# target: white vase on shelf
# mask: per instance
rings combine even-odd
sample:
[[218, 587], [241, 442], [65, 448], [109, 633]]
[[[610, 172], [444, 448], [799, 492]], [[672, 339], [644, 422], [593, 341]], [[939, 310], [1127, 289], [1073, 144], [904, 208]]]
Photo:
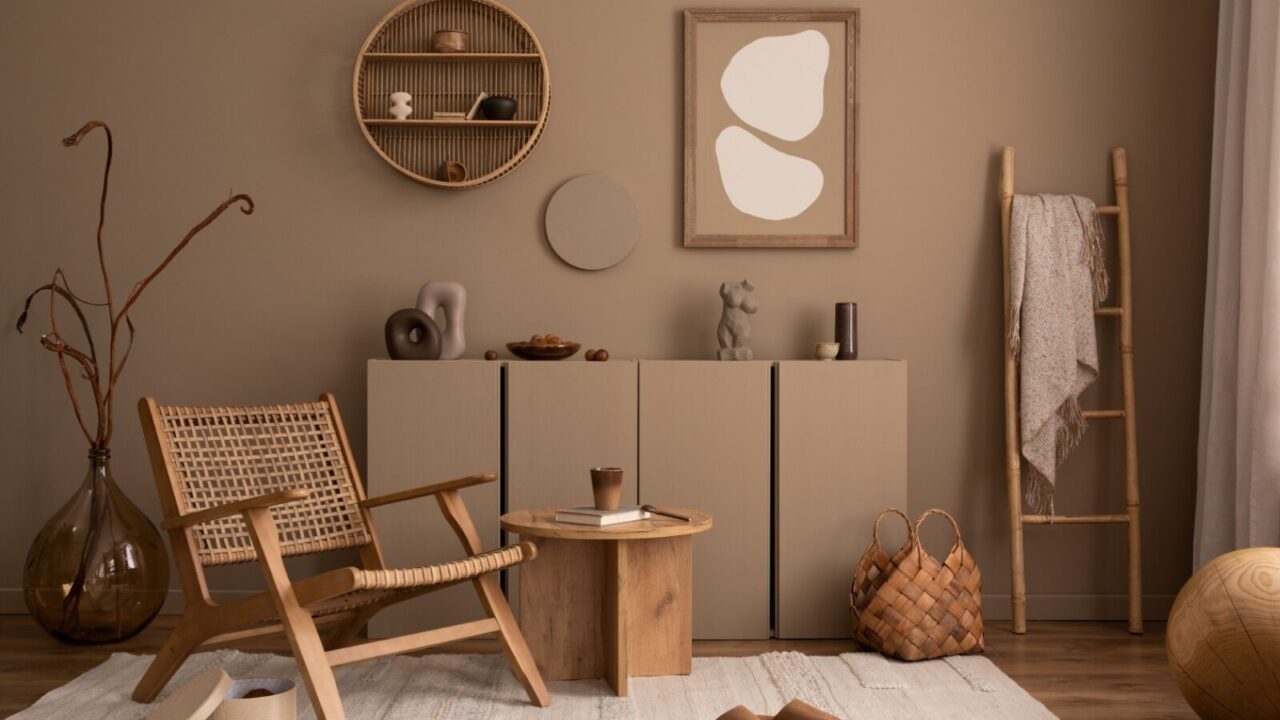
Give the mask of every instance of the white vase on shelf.
[[402, 91], [398, 91], [390, 94], [389, 98], [392, 103], [390, 109], [390, 113], [396, 120], [403, 120], [409, 117], [412, 113], [413, 109], [410, 105], [412, 98], [410, 93]]

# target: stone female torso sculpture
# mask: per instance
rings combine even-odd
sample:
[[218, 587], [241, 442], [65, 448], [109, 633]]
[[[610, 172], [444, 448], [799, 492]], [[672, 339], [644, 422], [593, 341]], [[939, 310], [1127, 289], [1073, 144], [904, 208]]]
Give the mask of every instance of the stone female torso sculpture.
[[723, 303], [723, 311], [717, 332], [720, 349], [717, 356], [721, 360], [753, 360], [753, 353], [750, 347], [750, 322], [748, 316], [757, 312], [759, 305], [754, 293], [754, 287], [749, 281], [745, 280], [739, 283], [723, 283], [719, 290]]

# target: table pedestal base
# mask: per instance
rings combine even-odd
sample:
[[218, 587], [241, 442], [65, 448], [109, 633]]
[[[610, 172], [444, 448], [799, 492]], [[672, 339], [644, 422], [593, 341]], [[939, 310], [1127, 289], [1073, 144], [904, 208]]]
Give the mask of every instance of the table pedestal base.
[[545, 680], [566, 680], [604, 677], [619, 696], [627, 696], [627, 677], [638, 676], [689, 674], [692, 666], [692, 548], [690, 536], [635, 540], [566, 540], [529, 536], [538, 546], [538, 559], [519, 567], [519, 623]]

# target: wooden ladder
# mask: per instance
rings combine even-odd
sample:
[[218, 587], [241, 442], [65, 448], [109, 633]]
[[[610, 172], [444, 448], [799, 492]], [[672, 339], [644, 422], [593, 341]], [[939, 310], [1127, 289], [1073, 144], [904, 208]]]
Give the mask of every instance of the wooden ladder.
[[1026, 633], [1026, 600], [1023, 531], [1023, 525], [1086, 524], [1124, 523], [1128, 525], [1128, 553], [1129, 633], [1143, 633], [1142, 608], [1138, 476], [1133, 358], [1130, 224], [1127, 163], [1124, 147], [1111, 150], [1116, 205], [1098, 205], [1099, 214], [1117, 216], [1117, 227], [1119, 304], [1096, 308], [1096, 317], [1119, 318], [1123, 405], [1120, 409], [1084, 410], [1085, 419], [1123, 420], [1126, 506], [1124, 513], [1087, 515], [1023, 514], [1022, 463], [1019, 432], [1019, 378], [1016, 358], [1009, 343], [1010, 297], [1009, 265], [1011, 208], [1014, 195], [1014, 148], [1003, 147], [999, 193], [1004, 274], [1005, 340], [1004, 362], [1006, 470], [1009, 498], [1013, 631], [1019, 634]]

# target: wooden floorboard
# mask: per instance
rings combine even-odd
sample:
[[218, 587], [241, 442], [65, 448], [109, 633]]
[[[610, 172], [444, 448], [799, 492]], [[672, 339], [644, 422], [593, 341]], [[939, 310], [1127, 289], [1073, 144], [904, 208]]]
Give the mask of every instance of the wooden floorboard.
[[[1149, 623], [1147, 635], [1133, 636], [1126, 633], [1124, 623], [1069, 622], [1031, 622], [1029, 634], [1017, 636], [1010, 633], [1008, 622], [991, 622], [987, 629], [987, 657], [1061, 718], [1196, 718], [1175, 690], [1165, 658], [1163, 624]], [[138, 636], [119, 645], [90, 647], [63, 645], [49, 638], [26, 616], [0, 615], [0, 715], [6, 716], [29, 706], [45, 693], [65, 683], [105, 660], [113, 652], [155, 653], [177, 619], [163, 616]], [[696, 656], [741, 656], [777, 650], [793, 650], [820, 656], [852, 651], [853, 642], [821, 640], [799, 641], [770, 640], [766, 641], [699, 641], [693, 646]], [[496, 652], [496, 642], [482, 639], [463, 641], [436, 650], [448, 652]], [[287, 647], [282, 637], [253, 640], [238, 646], [241, 650], [283, 652]]]

